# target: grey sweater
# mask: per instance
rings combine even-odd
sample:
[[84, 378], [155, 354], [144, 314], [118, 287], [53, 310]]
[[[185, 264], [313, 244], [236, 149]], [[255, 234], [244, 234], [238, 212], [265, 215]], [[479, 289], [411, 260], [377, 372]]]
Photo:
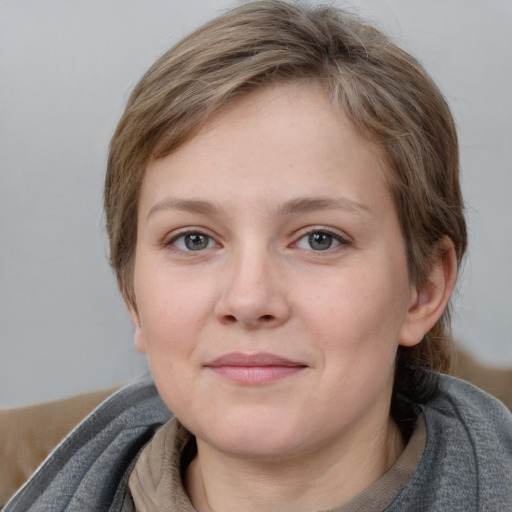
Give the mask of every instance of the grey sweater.
[[[512, 512], [512, 415], [500, 402], [467, 383], [442, 375], [438, 395], [423, 408], [427, 431], [427, 441], [421, 461], [412, 478], [386, 510], [388, 512], [409, 511], [462, 512]], [[2, 512], [79, 512], [90, 511], [121, 512], [129, 476], [140, 452], [158, 428], [172, 416], [159, 397], [150, 377], [145, 377], [123, 388], [110, 397], [86, 418], [56, 449], [34, 475], [4, 508]]]

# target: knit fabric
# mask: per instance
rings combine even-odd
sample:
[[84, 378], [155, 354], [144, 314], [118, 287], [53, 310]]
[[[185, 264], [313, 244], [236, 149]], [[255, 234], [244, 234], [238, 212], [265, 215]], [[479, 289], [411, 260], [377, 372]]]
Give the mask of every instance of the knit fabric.
[[[405, 485], [383, 510], [390, 512], [473, 512], [512, 512], [512, 415], [500, 402], [469, 384], [454, 378], [441, 376], [438, 395], [421, 410], [426, 426], [426, 441], [421, 460]], [[158, 395], [149, 376], [122, 389], [113, 395], [82, 422], [50, 456], [44, 464], [4, 508], [2, 512], [82, 512], [86, 511], [127, 512], [136, 508], [128, 488], [128, 482], [144, 446], [153, 439], [157, 430], [172, 417]], [[171, 494], [177, 484], [181, 489], [181, 481], [175, 481], [161, 492]], [[180, 500], [189, 501], [181, 490]], [[362, 505], [357, 510], [372, 510]], [[341, 505], [335, 512], [344, 511]]]

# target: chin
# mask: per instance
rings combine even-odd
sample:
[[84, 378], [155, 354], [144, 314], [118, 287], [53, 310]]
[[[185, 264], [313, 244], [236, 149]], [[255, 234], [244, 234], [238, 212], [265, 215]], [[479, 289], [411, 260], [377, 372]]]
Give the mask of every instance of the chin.
[[206, 431], [197, 430], [197, 438], [217, 450], [230, 455], [241, 458], [265, 460], [289, 458], [299, 454], [305, 446], [305, 433], [303, 425], [295, 426], [287, 424], [282, 417], [265, 418], [250, 416], [222, 420], [214, 425], [210, 425], [210, 429]]
[[259, 435], [249, 436], [245, 435], [227, 439], [211, 439], [211, 443], [208, 443], [218, 451], [240, 459], [246, 459], [263, 461], [280, 460], [289, 459], [301, 454], [300, 446], [295, 445], [289, 438], [285, 439], [269, 439]]

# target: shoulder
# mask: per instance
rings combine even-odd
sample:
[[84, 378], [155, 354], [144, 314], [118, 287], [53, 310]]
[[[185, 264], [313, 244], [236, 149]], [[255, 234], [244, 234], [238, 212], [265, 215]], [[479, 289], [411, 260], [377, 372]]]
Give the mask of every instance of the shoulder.
[[491, 439], [495, 440], [499, 439], [506, 444], [511, 443], [512, 437], [512, 414], [502, 402], [471, 384], [457, 378], [441, 374], [439, 382], [438, 392], [432, 401], [427, 406], [426, 411], [437, 423], [441, 423], [449, 432], [453, 429], [465, 431], [469, 435], [476, 436], [477, 446]]
[[509, 410], [498, 400], [465, 381], [451, 377], [440, 375], [437, 395], [422, 407], [427, 430], [427, 438], [423, 456], [413, 477], [397, 499], [388, 510], [399, 511], [404, 510], [466, 512], [470, 510], [503, 511], [512, 509], [512, 416]]
[[42, 403], [0, 410], [0, 462], [0, 509], [15, 492], [21, 487], [62, 440], [93, 410], [109, 396], [122, 386], [116, 386], [115, 388], [103, 389]]
[[471, 384], [453, 377], [441, 376], [438, 394], [425, 409], [425, 414], [431, 449], [440, 449], [445, 455], [450, 454], [454, 463], [461, 462], [466, 471], [475, 470], [475, 477], [480, 477], [479, 484], [489, 486], [501, 479], [507, 481], [512, 491], [512, 414], [500, 401]]
[[122, 388], [109, 397], [80, 423], [50, 455], [29, 481], [20, 490], [6, 506], [5, 511], [10, 512], [37, 510], [80, 510], [80, 504], [87, 503], [95, 510], [110, 510], [110, 504], [117, 499], [125, 498], [119, 491], [137, 455], [158, 428], [173, 416], [160, 398], [150, 377], [146, 376]]

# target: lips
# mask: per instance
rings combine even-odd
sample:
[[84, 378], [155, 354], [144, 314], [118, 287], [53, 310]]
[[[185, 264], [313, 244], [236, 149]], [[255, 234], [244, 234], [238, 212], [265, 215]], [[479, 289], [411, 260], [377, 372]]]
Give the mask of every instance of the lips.
[[224, 378], [235, 383], [249, 385], [265, 384], [293, 376], [307, 368], [306, 364], [269, 353], [244, 354], [242, 353], [230, 353], [221, 356], [204, 365], [208, 369], [214, 372]]

